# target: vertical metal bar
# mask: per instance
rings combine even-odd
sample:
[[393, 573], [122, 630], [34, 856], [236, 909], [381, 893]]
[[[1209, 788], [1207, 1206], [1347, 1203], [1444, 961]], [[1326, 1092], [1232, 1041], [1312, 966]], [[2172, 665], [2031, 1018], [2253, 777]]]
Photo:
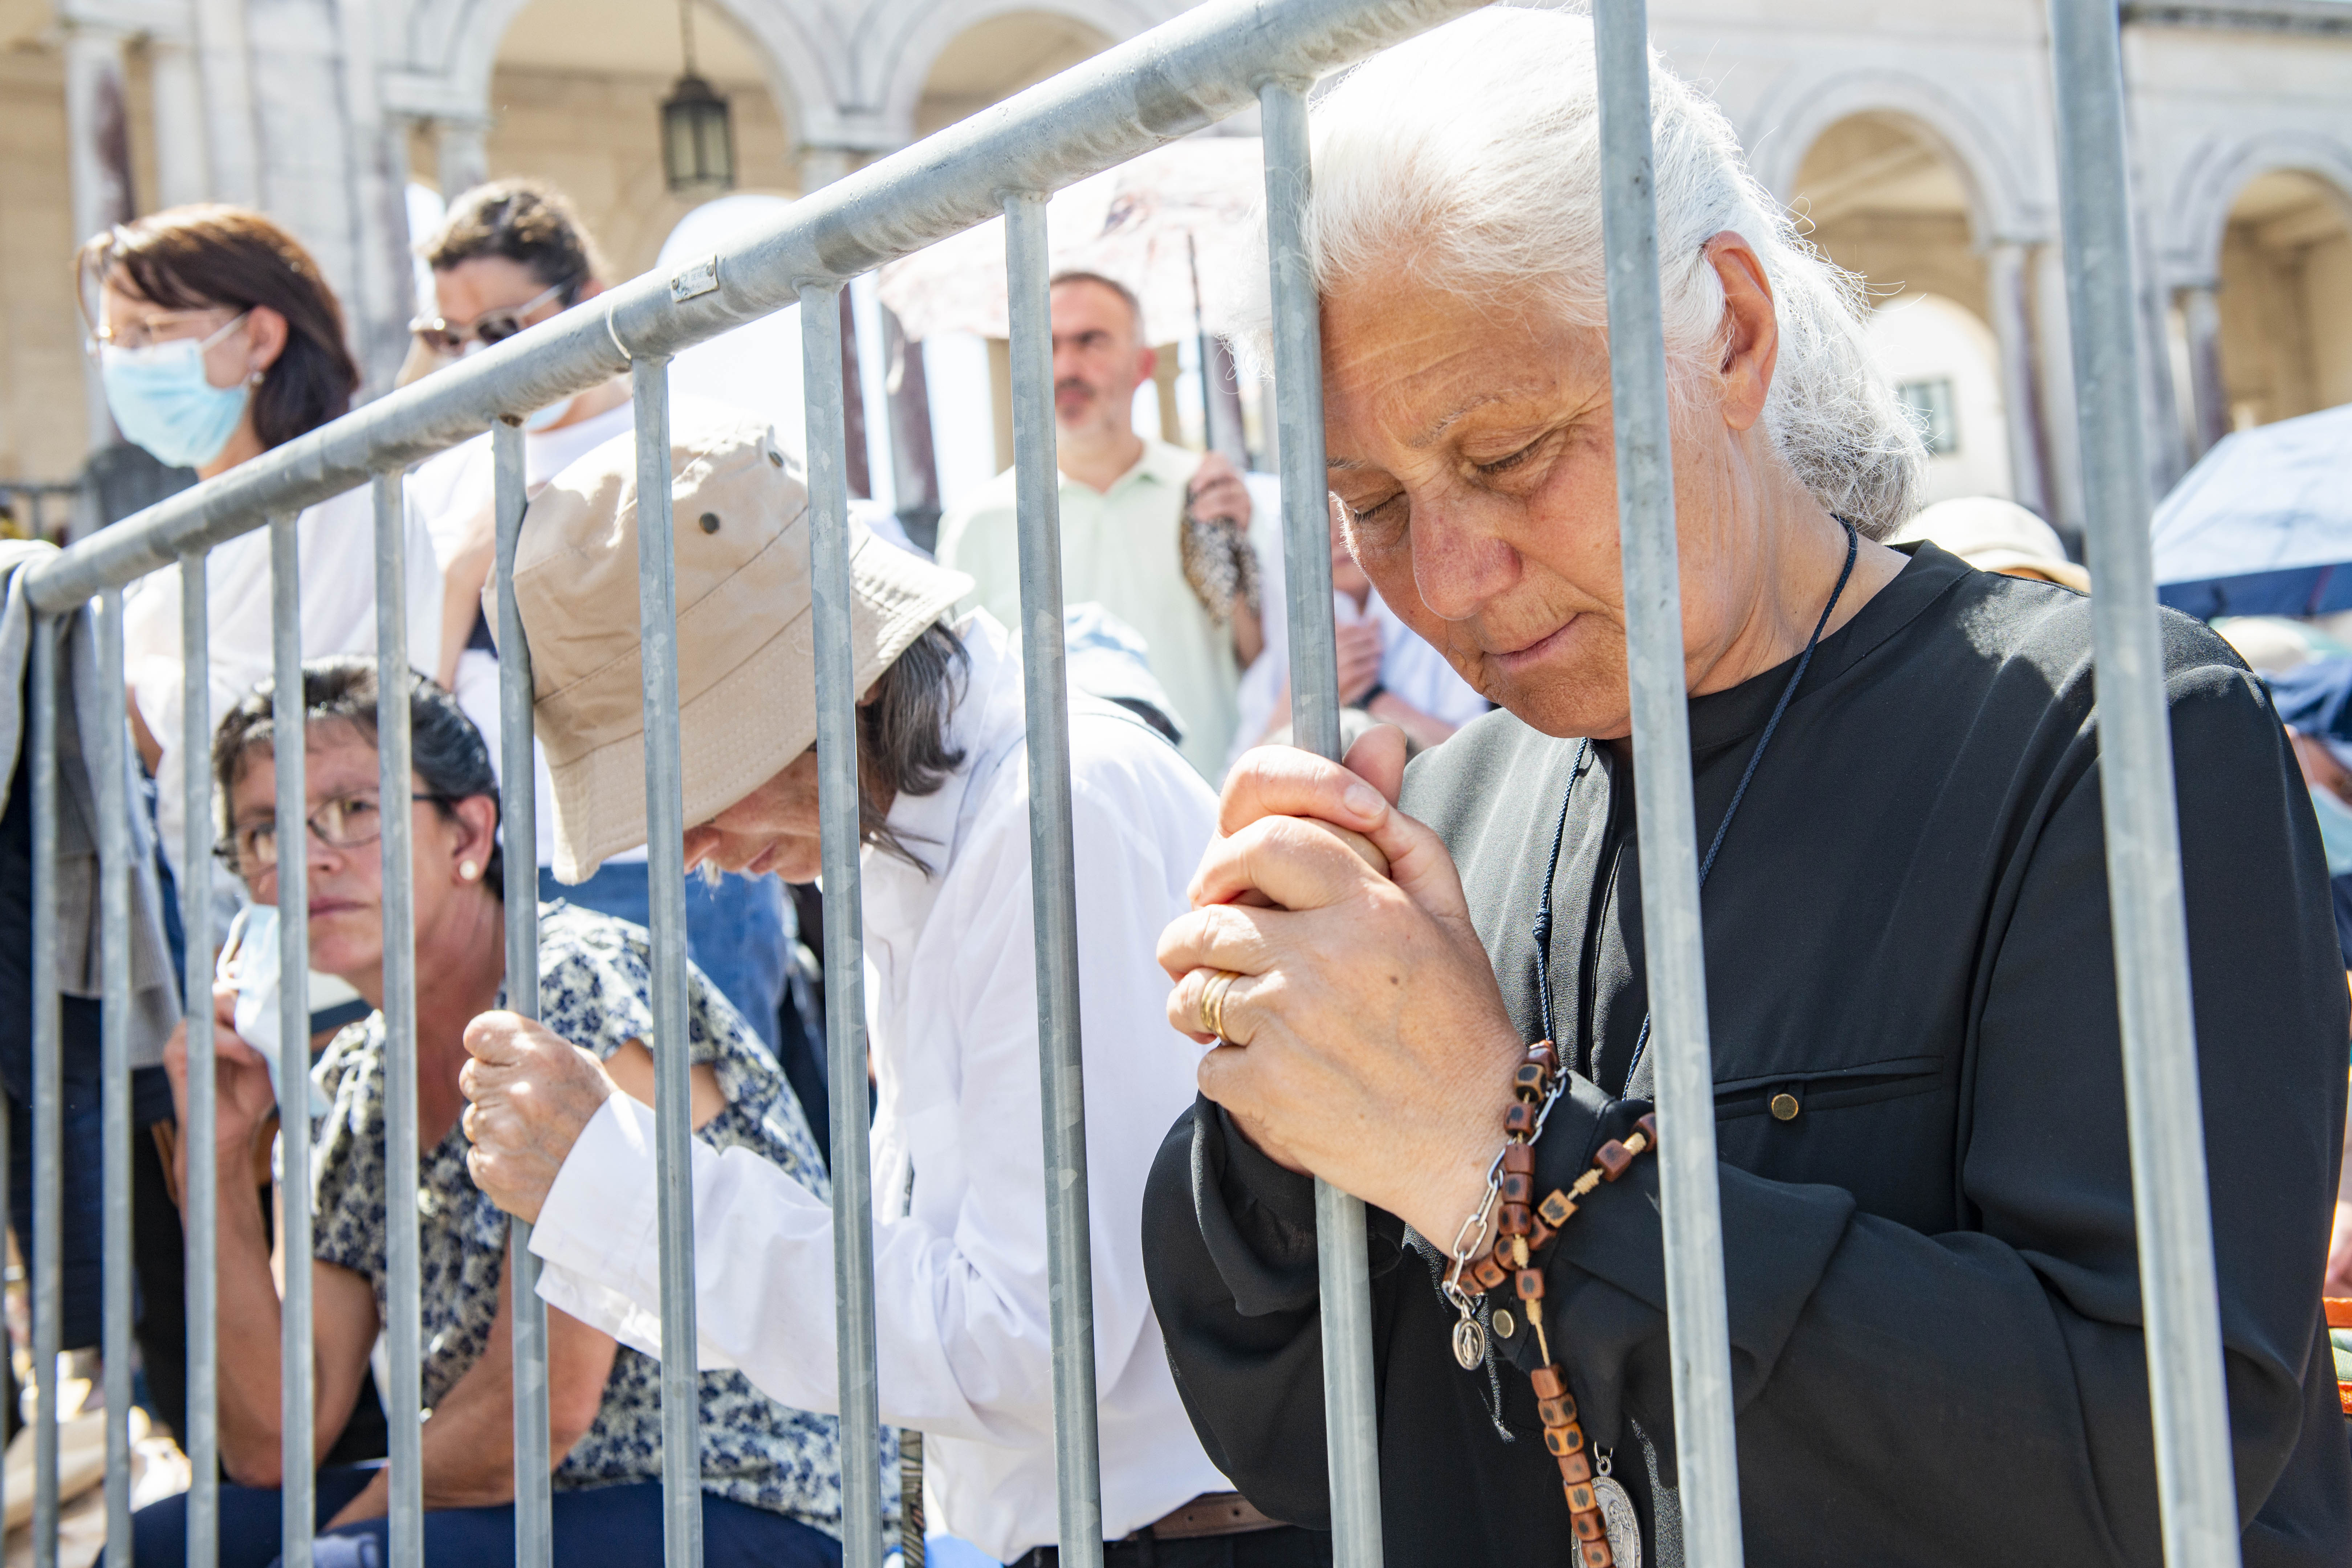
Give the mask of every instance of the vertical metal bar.
[[837, 286], [803, 285], [800, 290], [803, 355], [824, 900], [825, 995], [831, 1128], [831, 1192], [834, 1217], [836, 1343], [842, 1465], [844, 1568], [879, 1568], [883, 1559], [866, 1044], [863, 986], [859, 802], [845, 447]]
[[393, 1568], [421, 1568], [423, 1518], [421, 1474], [421, 1258], [418, 1222], [419, 1152], [413, 837], [411, 712], [407, 699], [412, 684], [406, 630], [406, 563], [403, 475], [395, 470], [374, 479], [375, 574], [383, 908], [382, 994], [385, 1032], [387, 1281], [385, 1333], [390, 1382], [384, 1393], [388, 1426], [388, 1547]]
[[218, 1447], [217, 1225], [219, 1198], [212, 986], [211, 878], [215, 828], [210, 760], [212, 724], [208, 644], [208, 555], [199, 552], [181, 560], [183, 665], [183, 775], [184, 818], [180, 898], [185, 949], [182, 981], [188, 1065], [185, 1126], [180, 1131], [187, 1165], [184, 1217], [188, 1368], [186, 1449], [192, 1471], [187, 1512], [187, 1568], [214, 1568], [217, 1562], [220, 1458]]
[[2147, 526], [2152, 508], [2145, 445], [2118, 17], [2111, 2], [2053, 0], [2051, 5], [2064, 243], [2091, 563], [2103, 810], [2160, 1510], [2167, 1561], [2176, 1568], [2211, 1568], [2239, 1563], [2239, 1526], [2222, 1361], [2169, 732]]
[[298, 513], [278, 513], [270, 518], [274, 676], [272, 721], [279, 950], [280, 1131], [279, 1237], [285, 1266], [281, 1316], [281, 1510], [282, 1568], [311, 1568], [315, 1475], [310, 1134], [307, 1085], [310, 1026], [308, 993], [306, 710], [303, 683]]
[[691, 1179], [690, 1044], [687, 1026], [682, 777], [678, 715], [676, 581], [667, 359], [640, 356], [633, 362], [640, 570], [640, 625], [646, 746], [647, 853], [652, 969], [661, 1308], [661, 1367], [665, 1548], [667, 1568], [698, 1568], [702, 1559], [698, 1364]]
[[36, 1568], [57, 1568], [59, 1491], [58, 1359], [61, 1345], [62, 1097], [61, 1003], [57, 983], [58, 883], [58, 662], [60, 623], [54, 617], [36, 617], [32, 630], [30, 770], [33, 798], [32, 1011], [34, 1069], [34, 1230], [31, 1266], [34, 1368], [37, 1388], [33, 1542]]
[[[506, 1006], [525, 1018], [540, 1016], [532, 675], [529, 648], [513, 588], [513, 564], [527, 500], [524, 436], [520, 425], [501, 420], [492, 427], [501, 730], [501, 813], [505, 866]], [[513, 1366], [516, 1568], [551, 1568], [551, 1508], [546, 1308], [537, 1290], [541, 1263], [530, 1251], [530, 1224], [516, 1218], [509, 1225]]]
[[1616, 467], [1648, 985], [1655, 1021], [1664, 1246], [1685, 1560], [1696, 1568], [1729, 1568], [1742, 1560], [1712, 1090], [1672, 477], [1670, 423], [1654, 195], [1648, 52], [1644, 0], [1596, 0], [1594, 19]]
[[[1336, 761], [1341, 753], [1333, 596], [1330, 571], [1318, 302], [1305, 248], [1304, 220], [1312, 186], [1305, 86], [1267, 83], [1259, 92], [1264, 143], [1275, 332], [1276, 401], [1295, 738], [1302, 747]], [[1361, 1201], [1318, 1179], [1316, 1194], [1326, 1420], [1335, 1563], [1341, 1568], [1377, 1568], [1383, 1562], [1377, 1400], [1374, 1385], [1367, 1237]]]
[[130, 903], [131, 843], [126, 751], [128, 728], [121, 589], [102, 593], [96, 629], [100, 710], [96, 732], [81, 739], [95, 773], [100, 864], [99, 913], [101, 934], [102, 1305], [102, 1343], [105, 1409], [107, 1542], [120, 1552], [129, 1551], [131, 1521], [131, 1449], [129, 1426], [132, 1367], [131, 1101], [129, 1036], [131, 1005]]
[[1078, 966], [1075, 858], [1059, 525], [1046, 196], [1024, 192], [1005, 198], [1006, 258], [1030, 812], [1033, 894], [1061, 1564], [1068, 1568], [1099, 1568], [1103, 1552]]

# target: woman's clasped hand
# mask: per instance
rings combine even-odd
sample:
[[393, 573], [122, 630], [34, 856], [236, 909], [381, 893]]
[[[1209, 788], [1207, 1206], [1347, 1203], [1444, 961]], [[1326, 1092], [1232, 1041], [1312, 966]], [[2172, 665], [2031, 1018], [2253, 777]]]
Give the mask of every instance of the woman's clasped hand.
[[[1190, 888], [1193, 910], [1166, 929], [1159, 959], [1176, 984], [1168, 1002], [1171, 1023], [1200, 1042], [1217, 1040], [1203, 1026], [1202, 994], [1219, 971], [1236, 974], [1221, 1004], [1226, 1033], [1200, 1065], [1199, 1087], [1259, 1149], [1288, 1169], [1308, 1173], [1403, 1218], [1424, 1235], [1447, 1237], [1477, 1205], [1523, 1047], [1472, 921], [1453, 859], [1434, 832], [1392, 805], [1403, 766], [1402, 734], [1383, 727], [1360, 739], [1343, 765], [1285, 746], [1250, 751], [1227, 779], [1218, 833]], [[1324, 826], [1361, 833], [1390, 862], [1384, 877]]]

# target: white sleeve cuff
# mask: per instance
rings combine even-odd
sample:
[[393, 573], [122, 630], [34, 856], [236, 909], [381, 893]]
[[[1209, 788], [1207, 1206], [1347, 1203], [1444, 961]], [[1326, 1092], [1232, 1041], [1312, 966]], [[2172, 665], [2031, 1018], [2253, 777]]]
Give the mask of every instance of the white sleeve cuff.
[[610, 1313], [587, 1314], [575, 1310], [583, 1302], [561, 1300], [549, 1289], [559, 1273], [574, 1277], [575, 1285], [628, 1304], [658, 1311], [657, 1182], [652, 1111], [628, 1097], [612, 1094], [583, 1131], [564, 1161], [531, 1231], [530, 1251], [551, 1267], [540, 1282], [542, 1299], [611, 1332], [615, 1331], [596, 1321]]

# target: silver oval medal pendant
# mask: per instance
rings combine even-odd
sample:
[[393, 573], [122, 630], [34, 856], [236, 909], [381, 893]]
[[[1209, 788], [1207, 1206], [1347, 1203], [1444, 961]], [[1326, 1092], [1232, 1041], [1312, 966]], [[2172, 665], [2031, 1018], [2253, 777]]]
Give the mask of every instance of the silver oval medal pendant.
[[1601, 1510], [1614, 1568], [1642, 1568], [1642, 1544], [1637, 1517], [1628, 1493], [1612, 1477], [1599, 1474], [1591, 1484]]
[[1481, 1325], [1474, 1319], [1465, 1317], [1455, 1323], [1452, 1335], [1453, 1350], [1458, 1363], [1465, 1370], [1475, 1370], [1483, 1363], [1485, 1352], [1485, 1333]]

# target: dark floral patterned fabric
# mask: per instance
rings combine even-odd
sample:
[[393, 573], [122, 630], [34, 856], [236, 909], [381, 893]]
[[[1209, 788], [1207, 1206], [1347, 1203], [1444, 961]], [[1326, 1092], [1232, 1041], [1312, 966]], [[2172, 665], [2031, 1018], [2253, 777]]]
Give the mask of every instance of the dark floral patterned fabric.
[[[508, 1242], [508, 1219], [469, 1179], [463, 1126], [457, 1126], [419, 1162], [424, 1403], [428, 1409], [446, 1395], [484, 1351], [491, 1332]], [[383, 1019], [381, 1013], [346, 1028], [331, 1044], [313, 1073], [332, 1107], [314, 1142], [315, 1257], [370, 1279], [382, 1313], [388, 1290]], [[841, 1507], [837, 1419], [792, 1409], [762, 1395], [737, 1372], [700, 1375], [703, 1484], [709, 1493], [785, 1514], [838, 1536]], [[630, 1038], [654, 1041], [647, 937], [642, 927], [559, 902], [541, 909], [541, 1017], [551, 1030], [604, 1058]], [[747, 1148], [773, 1162], [809, 1190], [824, 1196], [829, 1184], [799, 1104], [776, 1064], [722, 994], [689, 968], [688, 1014], [692, 1061], [711, 1066], [728, 1104], [696, 1133], [714, 1149]], [[597, 1419], [553, 1473], [558, 1490], [660, 1479], [659, 1363], [624, 1345], [618, 1351]]]

